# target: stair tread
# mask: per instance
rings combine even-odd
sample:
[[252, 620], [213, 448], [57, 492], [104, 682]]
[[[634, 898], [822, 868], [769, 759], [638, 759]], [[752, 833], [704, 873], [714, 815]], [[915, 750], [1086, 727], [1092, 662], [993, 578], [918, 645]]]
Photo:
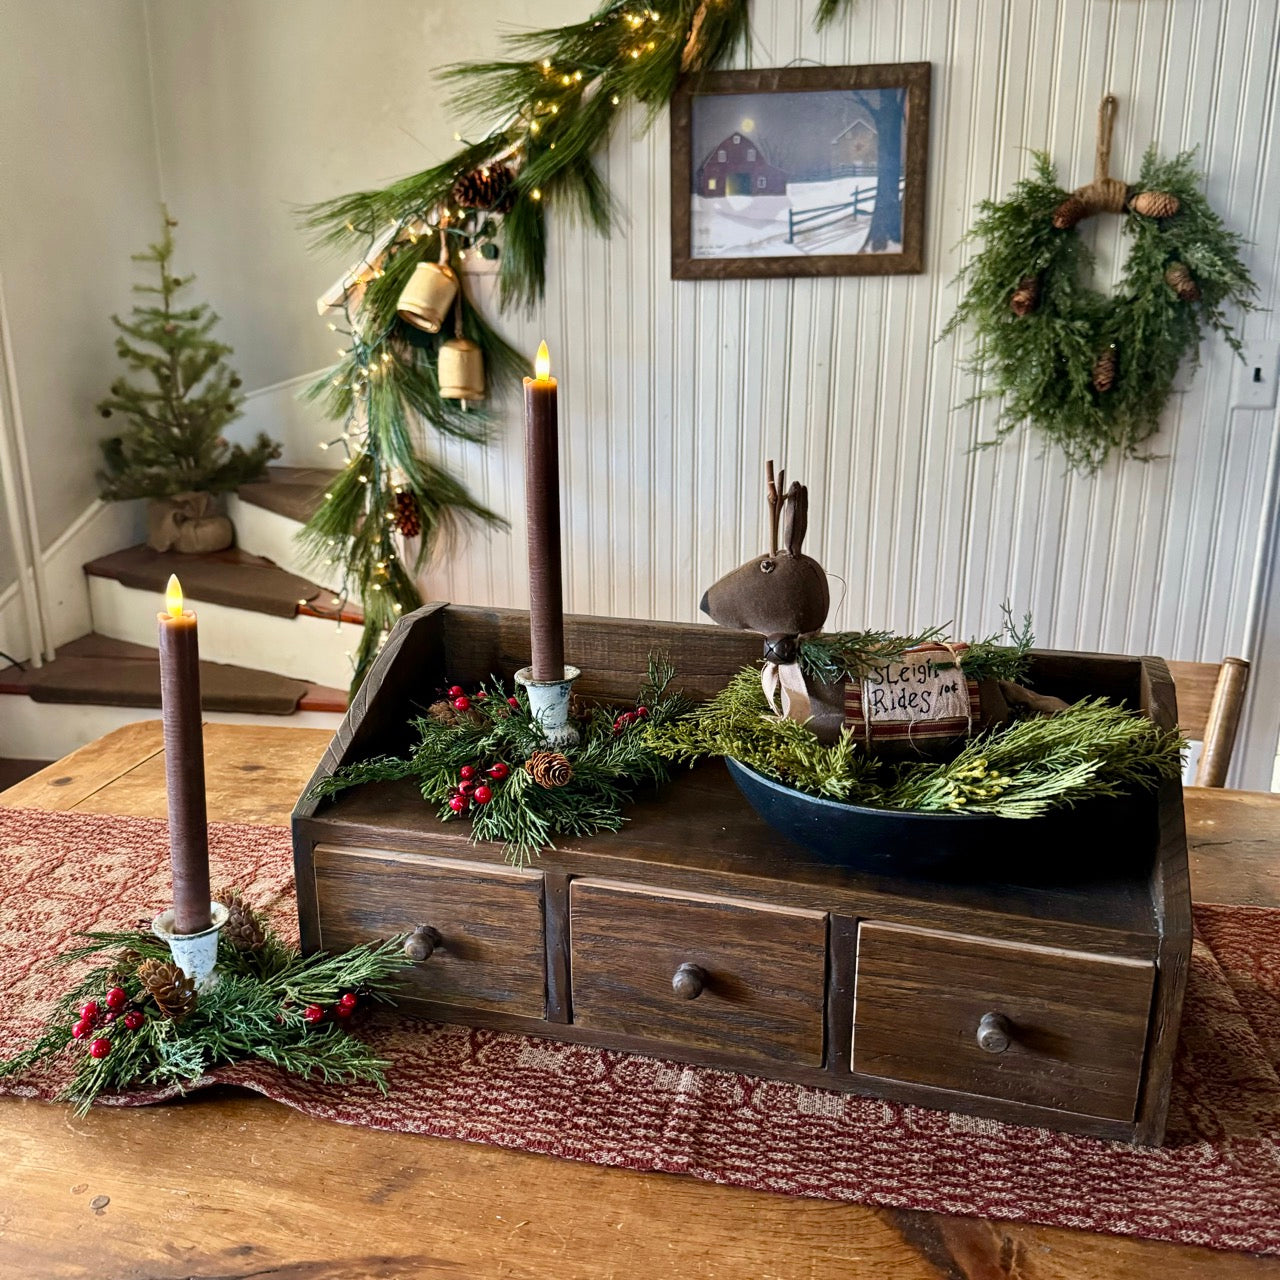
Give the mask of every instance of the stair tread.
[[[156, 708], [160, 707], [160, 676], [157, 650], [91, 633], [57, 649], [55, 660], [38, 669], [0, 671], [0, 693], [27, 695], [39, 702]], [[200, 665], [202, 704], [204, 711], [289, 715], [299, 710], [343, 712], [346, 708], [346, 694], [342, 690], [308, 683], [271, 672], [202, 661]]]
[[172, 573], [179, 577], [185, 598], [287, 618], [304, 615], [356, 623], [362, 621], [359, 610], [343, 604], [335, 594], [269, 561], [236, 548], [205, 554], [158, 552], [143, 544], [100, 557], [83, 566], [86, 574], [116, 580], [125, 586], [155, 593], [159, 602]]
[[273, 466], [268, 468], [268, 479], [240, 485], [237, 492], [242, 500], [301, 523], [305, 523], [317, 509], [324, 492], [339, 472], [320, 468]]

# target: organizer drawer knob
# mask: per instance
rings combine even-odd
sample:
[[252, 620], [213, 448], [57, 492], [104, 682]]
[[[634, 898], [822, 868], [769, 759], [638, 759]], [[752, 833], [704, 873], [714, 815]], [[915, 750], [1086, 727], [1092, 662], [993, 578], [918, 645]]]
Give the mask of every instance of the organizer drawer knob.
[[707, 975], [698, 965], [687, 962], [680, 965], [673, 976], [672, 987], [675, 994], [681, 999], [692, 1000], [698, 997], [706, 987]]
[[403, 946], [405, 955], [415, 962], [426, 961], [442, 944], [443, 940], [441, 934], [432, 926], [420, 925], [410, 933]]
[[982, 1017], [978, 1025], [976, 1036], [979, 1047], [988, 1053], [997, 1054], [1005, 1052], [1009, 1048], [1012, 1038], [1012, 1031], [1009, 1021], [1001, 1014], [994, 1012], [987, 1012]]

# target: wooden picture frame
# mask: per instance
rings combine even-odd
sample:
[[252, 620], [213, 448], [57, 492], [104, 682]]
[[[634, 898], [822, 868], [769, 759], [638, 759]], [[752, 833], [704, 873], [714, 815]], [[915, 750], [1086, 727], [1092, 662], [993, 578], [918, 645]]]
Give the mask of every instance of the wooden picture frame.
[[[918, 273], [924, 270], [924, 215], [929, 141], [930, 63], [711, 72], [681, 79], [671, 103], [672, 278], [677, 279], [770, 278]], [[886, 122], [901, 113], [898, 154], [887, 152], [892, 169], [884, 169], [880, 139]], [[899, 200], [877, 201], [893, 172], [898, 173]], [[788, 95], [799, 101], [770, 103], [771, 95]], [[883, 247], [870, 248], [873, 232]]]

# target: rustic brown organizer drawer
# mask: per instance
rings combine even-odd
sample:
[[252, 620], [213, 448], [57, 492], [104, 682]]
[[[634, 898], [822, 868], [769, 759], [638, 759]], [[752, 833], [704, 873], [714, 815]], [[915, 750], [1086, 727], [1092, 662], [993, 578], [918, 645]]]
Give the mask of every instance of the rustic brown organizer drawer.
[[823, 1060], [827, 916], [817, 911], [770, 907], [694, 894], [663, 893], [612, 882], [575, 879], [570, 887], [571, 985], [574, 1023], [583, 1027], [737, 1056], [816, 1065]]
[[320, 911], [320, 946], [328, 952], [425, 926], [440, 936], [430, 956], [416, 964], [406, 980], [406, 989], [422, 1000], [542, 1018], [545, 1012], [545, 955], [542, 876], [539, 872], [394, 853], [317, 845], [313, 856]]
[[861, 1074], [1123, 1121], [1134, 1119], [1141, 1079], [1154, 972], [1152, 962], [1041, 946], [997, 942], [971, 936], [865, 921], [858, 932], [852, 1067]]

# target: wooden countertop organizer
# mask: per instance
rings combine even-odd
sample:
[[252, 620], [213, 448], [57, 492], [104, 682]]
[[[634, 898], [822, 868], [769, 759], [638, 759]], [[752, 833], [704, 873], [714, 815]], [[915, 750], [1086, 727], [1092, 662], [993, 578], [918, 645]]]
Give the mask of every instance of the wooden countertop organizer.
[[[569, 840], [521, 870], [505, 864], [500, 846], [471, 844], [468, 823], [440, 823], [410, 783], [369, 784], [322, 803], [302, 797], [293, 819], [302, 947], [331, 950], [406, 931], [418, 958], [402, 1004], [429, 1018], [572, 1040], [1021, 1123], [1146, 1144], [1161, 1142], [1192, 937], [1181, 787], [1175, 782], [1135, 801], [1137, 821], [1100, 829], [1073, 866], [1040, 867], [1033, 847], [1016, 875], [899, 880], [828, 865], [784, 840], [756, 816], [717, 762], [681, 774], [659, 795], [636, 804], [620, 834]], [[312, 784], [345, 764], [411, 746], [410, 720], [443, 684], [510, 676], [527, 661], [528, 623], [525, 613], [435, 604], [400, 620], [318, 769]], [[577, 692], [622, 703], [636, 696], [651, 649], [666, 649], [688, 694], [707, 697], [759, 653], [759, 637], [707, 627], [570, 616], [566, 621], [566, 656], [584, 671]], [[1038, 689], [1071, 699], [1094, 693], [1123, 699], [1168, 725], [1176, 720], [1172, 682], [1160, 659], [1041, 652], [1032, 673]]]

